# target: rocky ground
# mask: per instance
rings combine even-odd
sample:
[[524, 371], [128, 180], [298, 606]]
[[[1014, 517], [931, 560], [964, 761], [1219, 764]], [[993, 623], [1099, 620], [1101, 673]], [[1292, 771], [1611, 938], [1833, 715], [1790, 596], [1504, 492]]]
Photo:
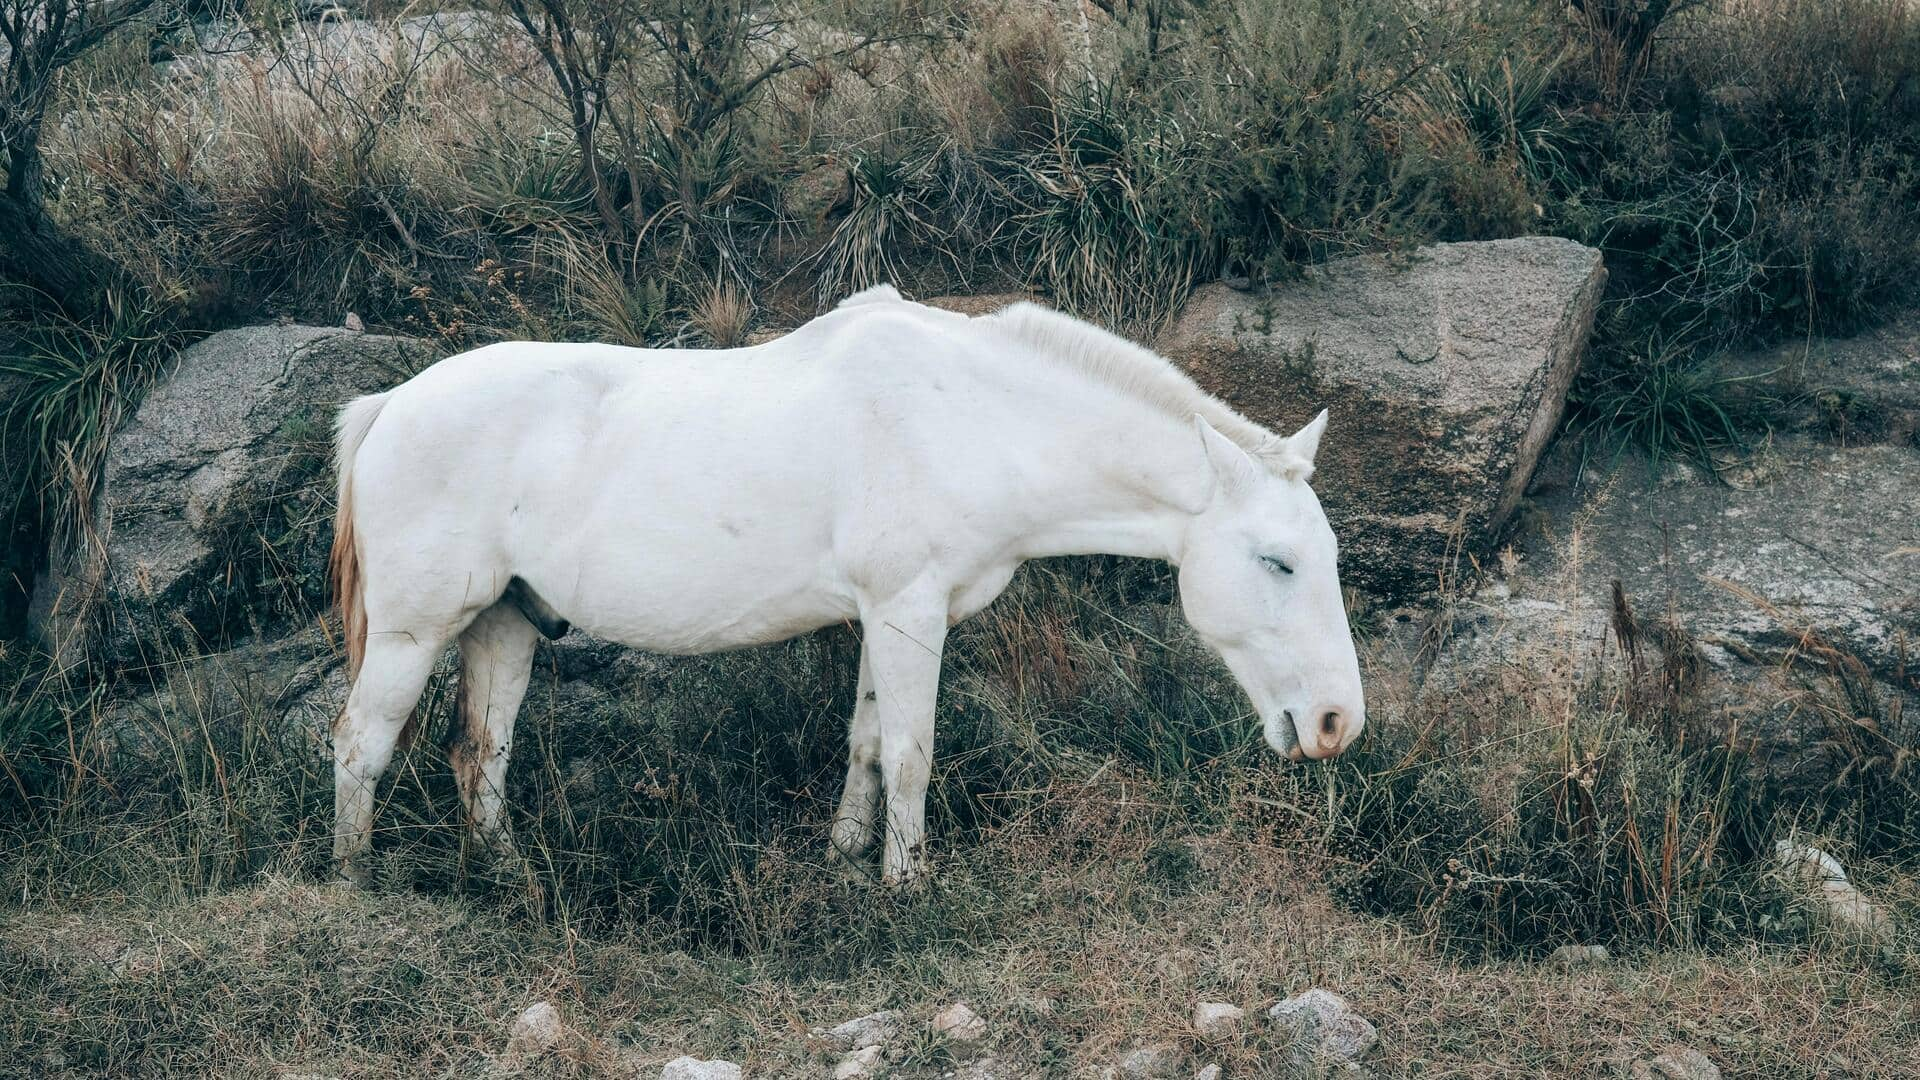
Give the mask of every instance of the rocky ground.
[[[990, 855], [1027, 864], [999, 880], [1024, 892], [1020, 915], [962, 949], [930, 939], [874, 966], [676, 948], [640, 932], [584, 933], [533, 925], [472, 901], [407, 893], [356, 892], [279, 877], [154, 910], [88, 902], [13, 913], [0, 932], [0, 1032], [10, 1048], [9, 1075], [87, 1075], [128, 1059], [186, 1074], [281, 1077], [448, 1076], [732, 1077], [1023, 1080], [1030, 1078], [1404, 1076], [1437, 1077], [1900, 1077], [1920, 1070], [1920, 1010], [1895, 976], [1860, 966], [1841, 950], [1659, 951], [1615, 958], [1598, 949], [1550, 960], [1465, 964], [1445, 959], [1401, 922], [1356, 916], [1329, 902], [1308, 865], [1222, 836], [1192, 840], [1201, 867], [1184, 887], [1154, 880], [1110, 838], [1097, 841], [1105, 866], [1086, 858], [1033, 867], [1030, 837], [1013, 838]], [[886, 900], [872, 916], [893, 928], [955, 899]]]

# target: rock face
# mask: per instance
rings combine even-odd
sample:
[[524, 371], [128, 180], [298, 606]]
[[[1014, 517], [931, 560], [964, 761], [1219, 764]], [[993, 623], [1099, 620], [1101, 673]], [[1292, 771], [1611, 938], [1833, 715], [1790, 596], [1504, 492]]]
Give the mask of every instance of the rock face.
[[1320, 449], [1315, 486], [1342, 542], [1343, 579], [1377, 594], [1401, 597], [1431, 591], [1453, 562], [1456, 530], [1468, 553], [1481, 553], [1507, 522], [1561, 416], [1566, 391], [1579, 365], [1606, 277], [1598, 251], [1558, 238], [1524, 239], [1426, 246], [1404, 259], [1366, 257], [1337, 261], [1268, 292], [1241, 292], [1222, 284], [1200, 289], [1160, 346], [1163, 353], [1186, 369], [1203, 387], [1275, 431], [1291, 432], [1327, 407], [1331, 420]]
[[248, 624], [273, 615], [278, 593], [321, 593], [330, 497], [330, 433], [333, 411], [346, 399], [398, 383], [432, 359], [432, 351], [420, 341], [301, 326], [263, 326], [220, 332], [184, 351], [167, 377], [149, 393], [115, 437], [92, 514], [93, 541], [77, 553], [54, 553], [33, 597], [29, 628], [67, 666], [93, 656], [115, 669], [155, 659], [155, 652], [177, 631], [217, 645]]
[[1612, 582], [1618, 581], [1640, 628], [1639, 650], [1656, 672], [1669, 657], [1697, 695], [1747, 739], [1779, 779], [1818, 782], [1831, 773], [1817, 744], [1829, 734], [1815, 703], [1828, 689], [1803, 670], [1783, 671], [1782, 659], [1808, 653], [1808, 630], [1851, 657], [1886, 700], [1920, 691], [1910, 672], [1902, 688], [1902, 646], [1920, 640], [1920, 516], [1904, 510], [1920, 504], [1920, 450], [1900, 445], [1841, 447], [1801, 437], [1783, 437], [1715, 477], [1677, 462], [1657, 470], [1636, 454], [1581, 467], [1582, 447], [1558, 447], [1541, 473], [1508, 569], [1454, 609], [1447, 647], [1426, 678], [1428, 690], [1469, 695], [1509, 693], [1545, 673], [1624, 668], [1628, 663], [1612, 628]]
[[1888, 444], [1920, 447], [1920, 309], [1895, 314], [1884, 324], [1851, 338], [1800, 340], [1765, 349], [1737, 353], [1722, 358], [1717, 368], [1724, 390], [1737, 410], [1765, 415], [1773, 429], [1815, 435], [1843, 445]]

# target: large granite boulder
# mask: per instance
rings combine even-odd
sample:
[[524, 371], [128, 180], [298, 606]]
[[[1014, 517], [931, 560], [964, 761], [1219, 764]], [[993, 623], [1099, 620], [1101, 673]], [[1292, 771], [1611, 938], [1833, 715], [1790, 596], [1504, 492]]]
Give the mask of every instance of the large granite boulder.
[[323, 594], [325, 549], [330, 537], [330, 431], [333, 412], [347, 399], [398, 383], [433, 358], [433, 350], [421, 341], [308, 326], [260, 326], [220, 332], [188, 348], [115, 434], [94, 504], [89, 533], [76, 551], [52, 552], [29, 612], [30, 628], [65, 667], [95, 658], [115, 670], [158, 663], [169, 649], [213, 646], [314, 607]]
[[1562, 412], [1566, 391], [1581, 361], [1606, 276], [1599, 252], [1559, 238], [1522, 239], [1426, 246], [1402, 258], [1368, 256], [1333, 262], [1272, 290], [1245, 293], [1220, 284], [1199, 289], [1159, 347], [1207, 389], [1265, 426], [1291, 432], [1326, 407], [1332, 416], [1319, 455], [1315, 486], [1342, 542], [1344, 580], [1380, 596], [1405, 597], [1432, 591], [1465, 555], [1481, 555], [1508, 521]]

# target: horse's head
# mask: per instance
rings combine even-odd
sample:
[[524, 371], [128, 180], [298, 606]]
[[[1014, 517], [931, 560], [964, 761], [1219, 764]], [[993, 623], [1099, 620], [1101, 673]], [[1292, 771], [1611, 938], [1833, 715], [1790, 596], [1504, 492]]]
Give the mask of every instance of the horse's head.
[[1299, 432], [1260, 450], [1258, 460], [1195, 416], [1212, 480], [1210, 499], [1188, 528], [1180, 555], [1179, 588], [1187, 621], [1223, 658], [1261, 716], [1267, 743], [1293, 759], [1335, 757], [1360, 734], [1366, 718], [1357, 658], [1337, 576], [1337, 541], [1309, 481], [1326, 417], [1324, 411]]

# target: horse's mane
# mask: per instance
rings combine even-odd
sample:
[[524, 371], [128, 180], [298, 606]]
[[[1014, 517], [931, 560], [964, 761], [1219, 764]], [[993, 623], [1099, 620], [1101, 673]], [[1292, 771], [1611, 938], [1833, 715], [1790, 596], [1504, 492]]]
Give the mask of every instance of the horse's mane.
[[1018, 302], [976, 321], [1014, 339], [1048, 360], [1073, 368], [1091, 378], [1184, 421], [1196, 413], [1233, 442], [1278, 469], [1292, 466], [1284, 438], [1252, 421], [1198, 386], [1191, 378], [1162, 356], [1094, 325], [1034, 303]]
[[[1196, 413], [1233, 442], [1281, 474], [1310, 469], [1310, 463], [1297, 458], [1287, 439], [1252, 421], [1198, 386], [1188, 375], [1156, 353], [1090, 323], [1034, 303], [1022, 301], [972, 320], [975, 324], [1010, 339], [1048, 361], [1062, 365], [1184, 422]], [[850, 295], [837, 308], [896, 303], [910, 303], [890, 285], [880, 284]]]

